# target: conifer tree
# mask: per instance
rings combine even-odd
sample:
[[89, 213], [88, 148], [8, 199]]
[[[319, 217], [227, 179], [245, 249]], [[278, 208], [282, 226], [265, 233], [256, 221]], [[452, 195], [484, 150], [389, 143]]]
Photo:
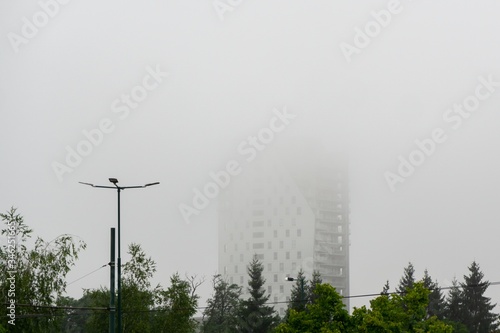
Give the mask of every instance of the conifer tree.
[[307, 302], [309, 296], [308, 293], [308, 288], [306, 279], [304, 271], [300, 269], [296, 278], [295, 279], [295, 285], [292, 287], [290, 301], [287, 308], [285, 316], [285, 321], [288, 317], [291, 309], [292, 309], [298, 312], [305, 310]]
[[427, 316], [430, 317], [435, 316], [439, 319], [442, 319], [445, 305], [444, 302], [444, 297], [441, 291], [437, 282], [433, 282], [429, 274], [427, 269], [424, 270], [424, 276], [422, 280], [424, 287], [430, 291], [429, 296], [429, 301], [427, 309]]
[[415, 282], [414, 272], [415, 273], [413, 264], [410, 261], [408, 265], [404, 270], [404, 274], [402, 278], [400, 279], [399, 284], [396, 290], [398, 293], [402, 294], [407, 292], [407, 290], [411, 289]]
[[468, 267], [470, 274], [464, 276], [464, 282], [460, 284], [462, 288], [461, 298], [463, 303], [462, 314], [463, 318], [462, 323], [468, 328], [471, 333], [486, 333], [492, 331], [498, 327], [497, 320], [499, 316], [491, 312], [495, 306], [495, 304], [491, 304], [491, 298], [483, 296], [490, 284], [488, 281], [483, 281], [484, 275], [481, 271], [479, 266], [475, 261]]
[[248, 286], [247, 290], [250, 295], [248, 299], [242, 301], [240, 309], [238, 328], [238, 332], [253, 333], [266, 333], [271, 332], [273, 328], [279, 323], [279, 317], [276, 313], [273, 307], [266, 305], [270, 296], [271, 295], [265, 295], [265, 290], [264, 288], [265, 280], [262, 276], [263, 266], [255, 255], [253, 259], [248, 266], [247, 270], [249, 277]]

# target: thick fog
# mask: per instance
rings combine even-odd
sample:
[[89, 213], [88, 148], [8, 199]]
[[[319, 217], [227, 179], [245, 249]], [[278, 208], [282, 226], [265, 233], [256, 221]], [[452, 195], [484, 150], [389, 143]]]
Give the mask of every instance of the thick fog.
[[[346, 152], [349, 157], [351, 295], [380, 292], [387, 279], [394, 289], [409, 261], [413, 262], [419, 279], [426, 268], [441, 287], [449, 286], [454, 276], [461, 280], [471, 262], [476, 259], [489, 282], [500, 281], [498, 260], [500, 227], [500, 38], [499, 3], [493, 0], [477, 1], [256, 1], [233, 0], [179, 1], [116, 1], [42, 0], [38, 2], [3, 1], [0, 5], [0, 125], [0, 209], [4, 212], [14, 205], [37, 234], [48, 241], [64, 233], [74, 234], [89, 244], [67, 277], [69, 283], [109, 262], [109, 229], [116, 226], [116, 191], [83, 186], [79, 181], [109, 186], [108, 177], [117, 178], [122, 186], [159, 182], [157, 186], [122, 191], [122, 260], [127, 261], [126, 244], [137, 242], [159, 265], [153, 282], [168, 286], [172, 273], [206, 276], [207, 282], [200, 287], [200, 307], [211, 293], [210, 277], [217, 272], [217, 196], [201, 209], [192, 208], [194, 194], [212, 180], [210, 174], [230, 167], [244, 172], [263, 149], [270, 155], [277, 144], [304, 138], [317, 142], [332, 152]], [[109, 270], [104, 268], [68, 286], [68, 295], [79, 298], [83, 289], [109, 285]], [[494, 304], [500, 302], [500, 287], [491, 285], [487, 294]], [[351, 307], [367, 304], [371, 298], [351, 299]]]

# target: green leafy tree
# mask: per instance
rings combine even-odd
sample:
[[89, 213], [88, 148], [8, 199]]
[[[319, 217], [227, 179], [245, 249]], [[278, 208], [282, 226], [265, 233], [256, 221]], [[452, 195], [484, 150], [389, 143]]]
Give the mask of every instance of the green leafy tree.
[[276, 326], [279, 321], [279, 317], [276, 313], [273, 307], [267, 306], [266, 304], [270, 296], [265, 294], [264, 286], [265, 280], [262, 276], [263, 269], [264, 269], [262, 264], [255, 255], [254, 258], [247, 267], [247, 271], [249, 276], [248, 286], [249, 298], [241, 302], [239, 314], [238, 332], [253, 333], [268, 333]]
[[124, 332], [151, 332], [151, 310], [153, 310], [155, 303], [155, 297], [161, 286], [152, 289], [150, 281], [156, 271], [156, 263], [151, 257], [147, 257], [139, 244], [133, 243], [129, 245], [128, 253], [132, 258], [123, 265], [122, 292], [122, 326]]
[[[3, 307], [0, 325], [8, 328], [10, 332], [44, 332], [57, 331], [61, 326], [63, 311], [52, 308], [64, 294], [67, 284], [65, 277], [77, 260], [79, 252], [87, 247], [83, 241], [76, 241], [72, 235], [60, 235], [48, 243], [38, 236], [34, 243], [33, 247], [29, 250], [29, 241], [32, 236], [33, 231], [24, 221], [23, 217], [17, 213], [17, 208], [12, 208], [0, 216], [5, 225], [0, 232], [7, 240], [7, 244], [0, 246], [0, 267], [1, 275], [5, 277], [0, 282], [0, 293], [3, 300], [15, 300], [15, 325], [9, 324], [9, 308]], [[15, 287], [11, 289], [11, 283]]]
[[438, 319], [436, 316], [428, 317], [427, 313], [429, 290], [424, 287], [423, 282], [415, 282], [412, 287], [407, 288], [405, 293], [380, 296], [370, 302], [371, 309], [364, 307], [353, 310], [352, 321], [355, 328], [354, 332], [366, 333], [379, 332], [405, 332], [438, 333], [449, 333], [453, 332], [452, 326]]
[[159, 291], [157, 298], [157, 306], [156, 308], [157, 314], [154, 319], [154, 324], [152, 332], [165, 332], [188, 333], [195, 332], [198, 325], [193, 318], [196, 312], [199, 297], [196, 293], [196, 288], [204, 281], [197, 282], [195, 277], [188, 278], [187, 280], [182, 280], [177, 272], [170, 279], [170, 287], [166, 290]]
[[463, 303], [462, 292], [460, 288], [459, 282], [454, 277], [452, 284], [445, 301], [444, 315], [445, 321], [451, 325], [454, 329], [453, 333], [468, 333], [469, 331], [466, 326], [462, 324], [464, 307]]
[[212, 280], [214, 292], [213, 296], [207, 300], [207, 306], [203, 313], [203, 321], [202, 332], [207, 333], [229, 333], [236, 332], [238, 324], [237, 318], [240, 301], [240, 297], [242, 293], [242, 287], [235, 284], [230, 284], [219, 275], [215, 275]]
[[286, 321], [280, 324], [275, 330], [276, 333], [311, 333], [315, 332], [328, 333], [335, 333], [348, 332], [351, 328], [351, 323], [348, 312], [345, 307], [340, 296], [330, 284], [317, 284], [314, 290], [316, 297], [312, 303], [306, 305], [305, 311], [297, 311], [291, 308], [289, 316]]
[[471, 333], [486, 333], [494, 330], [498, 327], [497, 318], [498, 320], [498, 315], [491, 312], [495, 306], [495, 304], [491, 304], [491, 298], [483, 296], [490, 284], [488, 281], [483, 281], [484, 275], [481, 271], [479, 265], [474, 261], [469, 267], [469, 275], [464, 275], [464, 282], [460, 284], [462, 288], [461, 299], [462, 297], [463, 305], [462, 313], [463, 319], [460, 321], [468, 328]]
[[429, 303], [427, 309], [427, 317], [435, 316], [439, 319], [443, 319], [444, 315], [445, 304], [444, 297], [440, 288], [437, 282], [433, 282], [429, 274], [427, 268], [424, 271], [424, 276], [422, 280], [424, 287], [430, 291], [429, 296]]

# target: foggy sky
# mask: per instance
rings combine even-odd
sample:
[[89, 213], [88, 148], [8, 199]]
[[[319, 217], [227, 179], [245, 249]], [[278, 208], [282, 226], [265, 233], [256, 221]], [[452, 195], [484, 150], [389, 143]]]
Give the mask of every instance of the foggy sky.
[[[39, 2], [1, 2], [0, 7], [0, 104], [2, 129], [0, 133], [0, 210], [5, 211], [14, 205], [37, 234], [48, 241], [63, 233], [75, 234], [89, 245], [69, 274], [69, 283], [109, 262], [109, 228], [116, 225], [116, 192], [81, 186], [79, 181], [108, 185], [108, 177], [118, 178], [123, 186], [160, 181], [159, 186], [122, 192], [122, 254], [126, 252], [125, 244], [136, 242], [159, 264], [155, 280], [166, 286], [172, 273], [206, 276], [207, 281], [200, 289], [202, 307], [211, 292], [209, 280], [217, 271], [217, 223], [215, 200], [187, 225], [179, 212], [179, 204], [191, 204], [194, 188], [201, 188], [210, 180], [209, 173], [224, 169], [229, 160], [243, 160], [236, 147], [268, 126], [274, 109], [286, 109], [297, 117], [264, 148], [272, 152], [274, 142], [305, 137], [316, 139], [332, 151], [347, 151], [350, 159], [351, 295], [380, 292], [387, 279], [393, 290], [410, 260], [419, 279], [425, 268], [441, 286], [449, 286], [454, 276], [461, 280], [471, 262], [476, 259], [489, 282], [500, 281], [498, 237], [500, 233], [500, 155], [500, 85], [480, 88], [481, 95], [490, 92], [456, 129], [443, 116], [456, 105], [473, 100], [482, 78], [500, 82], [500, 40], [499, 3], [495, 1], [400, 1], [389, 22], [364, 46], [347, 58], [341, 49], [342, 42], [355, 46], [356, 35], [382, 11], [396, 4], [390, 1], [240, 1], [220, 16], [212, 1], [182, 1], [102, 2], [74, 0], [52, 6], [53, 16], [30, 38], [23, 37], [23, 26], [42, 10]], [[392, 192], [383, 174], [398, 172], [399, 156], [406, 159], [418, 148], [415, 141], [429, 139], [437, 128], [447, 137]], [[108, 131], [75, 168], [58, 178], [53, 163], [66, 165], [67, 147], [75, 150], [85, 134], [101, 125]], [[80, 298], [83, 289], [109, 285], [109, 270], [105, 268], [67, 287], [68, 295]], [[128, 104], [121, 98], [134, 92], [148, 94], [140, 102]], [[500, 288], [491, 285], [487, 295], [500, 303]], [[350, 300], [352, 306], [366, 305], [370, 298]], [[26, 41], [13, 48], [13, 33]]]

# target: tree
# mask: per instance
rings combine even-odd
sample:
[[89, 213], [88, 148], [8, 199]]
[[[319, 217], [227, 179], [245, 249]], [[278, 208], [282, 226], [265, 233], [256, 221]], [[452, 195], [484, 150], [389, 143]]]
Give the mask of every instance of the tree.
[[308, 288], [308, 300], [311, 304], [312, 303], [316, 300], [318, 296], [315, 294], [316, 286], [322, 284], [322, 279], [319, 271], [317, 270], [313, 270], [312, 278], [310, 282], [310, 284]]
[[213, 297], [207, 300], [207, 306], [203, 313], [204, 322], [203, 320], [202, 332], [207, 333], [229, 333], [237, 331], [237, 313], [240, 303], [240, 297], [242, 293], [241, 287], [235, 284], [230, 284], [218, 274], [214, 276], [212, 281], [214, 292]]
[[411, 288], [407, 288], [405, 293], [380, 296], [370, 302], [371, 310], [364, 307], [353, 310], [352, 321], [356, 332], [366, 333], [377, 332], [410, 332], [443, 333], [452, 333], [454, 328], [434, 316], [428, 318], [427, 313], [429, 290], [424, 287], [423, 282], [415, 282]]
[[264, 285], [266, 280], [261, 276], [264, 268], [261, 262], [260, 262], [255, 255], [253, 259], [247, 267], [247, 271], [249, 276], [248, 287], [248, 291], [250, 295], [248, 299], [242, 301], [239, 313], [239, 317], [238, 332], [259, 333], [265, 333], [270, 332], [276, 326], [279, 321], [279, 317], [276, 313], [273, 307], [265, 305], [270, 296], [265, 294]]
[[390, 284], [389, 286], [389, 281], [388, 279], [383, 287], [381, 294], [382, 295], [387, 295], [389, 294]]
[[447, 322], [454, 327], [454, 332], [459, 333], [468, 333], [468, 329], [461, 322], [463, 319], [463, 313], [464, 309], [462, 296], [462, 292], [459, 285], [458, 281], [454, 278], [450, 289], [446, 298], [444, 312], [444, 317]]
[[295, 279], [295, 283], [293, 287], [292, 286], [290, 301], [285, 315], [285, 319], [289, 314], [290, 310], [293, 309], [299, 312], [305, 310], [306, 305], [310, 299], [309, 288], [307, 285], [307, 283], [304, 271], [300, 269], [296, 278]]
[[67, 274], [75, 263], [81, 250], [87, 248], [84, 241], [75, 241], [73, 236], [64, 234], [48, 242], [39, 237], [35, 240], [32, 250], [28, 248], [29, 240], [32, 236], [33, 230], [26, 225], [22, 216], [18, 214], [16, 208], [12, 208], [0, 216], [5, 224], [1, 231], [2, 236], [7, 238], [7, 244], [0, 247], [0, 269], [2, 276], [7, 277], [0, 282], [0, 298], [7, 301], [15, 300], [14, 306], [16, 314], [15, 325], [9, 324], [8, 308], [4, 307], [0, 321], [0, 325], [8, 328], [10, 332], [48, 332], [52, 330], [59, 330], [62, 320], [63, 311], [53, 308], [65, 291], [67, 283], [65, 279]]
[[478, 264], [474, 261], [469, 268], [469, 275], [464, 275], [464, 282], [460, 284], [462, 288], [462, 292], [461, 295], [463, 303], [462, 313], [463, 319], [460, 321], [468, 328], [471, 333], [486, 333], [492, 331], [498, 327], [497, 318], [498, 320], [498, 316], [490, 311], [495, 307], [495, 304], [491, 304], [491, 298], [483, 296], [490, 284], [488, 281], [483, 281], [484, 274], [482, 273]]
[[155, 317], [154, 324], [152, 332], [165, 332], [188, 333], [196, 332], [197, 322], [192, 318], [196, 312], [199, 297], [196, 293], [196, 288], [204, 281], [196, 282], [196, 277], [191, 277], [186, 280], [182, 280], [177, 272], [170, 278], [170, 286], [166, 291], [161, 290], [158, 294], [157, 301], [158, 305], [156, 309], [157, 313]]
[[439, 286], [437, 282], [433, 282], [429, 274], [427, 268], [424, 271], [424, 276], [422, 280], [424, 287], [430, 291], [429, 296], [429, 303], [427, 309], [427, 317], [435, 316], [439, 319], [443, 319], [444, 315], [444, 310], [445, 306], [444, 301], [444, 297]]
[[275, 331], [277, 333], [296, 333], [311, 332], [333, 333], [348, 332], [350, 328], [350, 320], [349, 315], [342, 301], [342, 298], [330, 284], [317, 284], [314, 290], [316, 297], [312, 303], [306, 305], [305, 311], [298, 311], [291, 308], [289, 316], [286, 321], [278, 326]]
[[415, 273], [413, 264], [410, 261], [408, 265], [404, 270], [404, 274], [402, 278], [400, 279], [398, 287], [396, 288], [396, 292], [400, 293], [401, 294], [405, 293], [407, 290], [412, 288], [415, 281], [414, 273]]

